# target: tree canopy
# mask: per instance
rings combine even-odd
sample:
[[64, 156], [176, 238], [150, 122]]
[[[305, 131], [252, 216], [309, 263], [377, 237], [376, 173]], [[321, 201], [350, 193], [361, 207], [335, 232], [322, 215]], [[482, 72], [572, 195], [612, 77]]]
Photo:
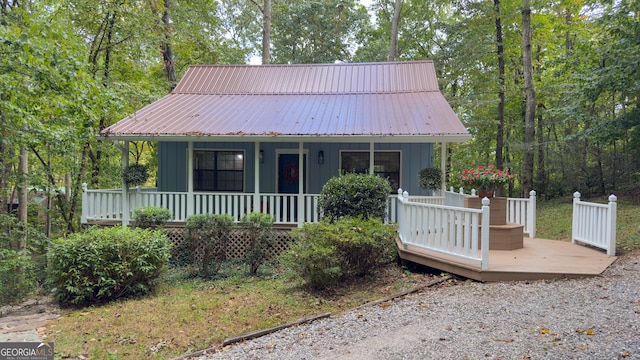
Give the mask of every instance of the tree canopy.
[[[262, 39], [267, 29], [270, 63], [315, 63], [387, 61], [395, 9], [399, 10], [394, 57], [397, 61], [435, 59], [442, 91], [474, 137], [472, 141], [450, 147], [450, 185], [458, 185], [456, 175], [473, 164], [492, 164], [526, 176], [505, 190], [517, 196], [530, 186], [546, 198], [565, 196], [577, 190], [588, 196], [640, 188], [640, 70], [640, 29], [638, 1], [580, 0], [540, 1], [402, 0], [373, 0], [367, 9], [357, 0], [290, 1], [276, 0], [130, 0], [124, 1], [48, 0], [44, 1], [3, 1], [0, 5], [0, 183], [2, 211], [7, 211], [16, 190], [26, 187], [49, 191], [55, 201], [51, 213], [66, 231], [77, 230], [80, 185], [85, 182], [95, 187], [120, 187], [120, 152], [112, 145], [97, 141], [97, 132], [169, 92], [191, 63], [244, 63], [264, 53]], [[153, 144], [133, 144], [132, 158], [153, 168], [155, 156]], [[530, 7], [531, 45], [523, 44], [523, 8]], [[29, 172], [18, 169], [20, 153], [29, 152]], [[523, 49], [530, 49], [531, 70], [527, 70]], [[528, 88], [525, 73], [532, 75]]]

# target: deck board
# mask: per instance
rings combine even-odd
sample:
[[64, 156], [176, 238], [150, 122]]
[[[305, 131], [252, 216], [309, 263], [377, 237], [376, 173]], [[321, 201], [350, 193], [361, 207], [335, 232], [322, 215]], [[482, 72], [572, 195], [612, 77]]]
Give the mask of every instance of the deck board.
[[586, 277], [599, 275], [616, 260], [616, 257], [607, 256], [603, 251], [585, 246], [558, 240], [551, 240], [532, 238], [524, 238], [523, 248], [511, 250], [489, 250], [489, 268], [485, 270], [480, 270], [478, 262], [464, 260], [460, 261], [453, 257], [424, 249], [410, 246], [403, 249], [399, 243], [400, 258], [465, 277], [480, 281], [537, 280], [545, 279]]

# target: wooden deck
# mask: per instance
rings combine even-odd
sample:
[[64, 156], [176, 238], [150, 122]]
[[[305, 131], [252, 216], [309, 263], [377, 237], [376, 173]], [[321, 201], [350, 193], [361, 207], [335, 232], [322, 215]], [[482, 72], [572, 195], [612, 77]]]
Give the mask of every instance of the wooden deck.
[[524, 238], [523, 248], [512, 250], [489, 250], [489, 270], [480, 270], [479, 265], [471, 261], [462, 261], [454, 257], [412, 246], [403, 249], [398, 239], [398, 250], [401, 258], [410, 261], [457, 275], [480, 281], [512, 281], [586, 277], [599, 275], [618, 258], [605, 255], [603, 251], [584, 246], [558, 240], [549, 240], [533, 238]]

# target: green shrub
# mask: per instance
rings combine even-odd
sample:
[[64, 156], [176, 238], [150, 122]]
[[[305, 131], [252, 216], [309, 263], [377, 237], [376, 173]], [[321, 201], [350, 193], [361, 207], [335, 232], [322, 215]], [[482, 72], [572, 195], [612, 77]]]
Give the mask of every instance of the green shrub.
[[241, 224], [249, 240], [243, 260], [249, 267], [249, 274], [256, 274], [259, 267], [266, 262], [270, 260], [270, 251], [277, 239], [276, 234], [273, 228], [273, 219], [269, 214], [255, 213], [250, 213], [243, 216], [241, 220]]
[[234, 223], [233, 218], [227, 214], [196, 214], [187, 218], [185, 225], [186, 232], [185, 239], [188, 242], [192, 259], [192, 263], [195, 263], [195, 255], [200, 249], [202, 252], [201, 260], [199, 266], [199, 271], [201, 276], [206, 278], [212, 275], [210, 268], [213, 267], [215, 273], [217, 273], [225, 260], [229, 241], [229, 234]]
[[382, 265], [392, 262], [395, 258], [395, 239], [397, 235], [394, 227], [382, 224], [381, 219], [371, 218], [365, 221], [361, 218], [343, 218], [333, 223], [325, 221], [311, 224], [306, 224], [300, 229], [294, 229], [292, 235], [296, 241], [289, 250], [281, 256], [281, 261], [290, 268], [310, 286], [314, 288], [324, 288], [333, 286], [343, 279], [372, 273]]
[[166, 222], [173, 219], [173, 214], [169, 209], [160, 207], [143, 207], [141, 208], [136, 208], [133, 213], [133, 217], [136, 227], [145, 228], [150, 228], [163, 227]]
[[145, 229], [125, 229], [118, 227], [111, 228], [93, 228], [85, 232], [72, 234], [67, 238], [61, 238], [54, 241], [48, 252], [50, 282], [57, 290], [57, 297], [60, 303], [80, 305], [107, 301], [125, 297], [146, 294], [153, 290], [160, 275], [165, 271], [170, 255], [171, 244], [164, 232]]
[[331, 222], [343, 217], [361, 217], [365, 218], [374, 217], [383, 219], [386, 215], [388, 197], [391, 191], [391, 187], [388, 180], [376, 175], [348, 173], [330, 179], [323, 187], [319, 196], [318, 203], [319, 211]]
[[42, 255], [45, 251], [46, 241], [45, 236], [31, 225], [19, 222], [15, 216], [3, 214], [0, 217], [0, 304], [8, 304], [20, 299], [34, 291], [44, 280], [46, 264]]

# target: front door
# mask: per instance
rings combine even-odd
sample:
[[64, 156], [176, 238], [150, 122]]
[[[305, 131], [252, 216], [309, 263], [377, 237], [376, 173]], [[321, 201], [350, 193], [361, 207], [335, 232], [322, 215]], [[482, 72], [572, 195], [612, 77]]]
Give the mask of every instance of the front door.
[[[282, 193], [297, 194], [299, 191], [299, 154], [289, 154], [283, 153], [278, 155], [278, 193]], [[306, 193], [307, 190], [306, 185], [307, 181], [306, 180], [307, 157], [305, 153], [303, 160], [304, 181], [305, 185], [302, 192]]]

